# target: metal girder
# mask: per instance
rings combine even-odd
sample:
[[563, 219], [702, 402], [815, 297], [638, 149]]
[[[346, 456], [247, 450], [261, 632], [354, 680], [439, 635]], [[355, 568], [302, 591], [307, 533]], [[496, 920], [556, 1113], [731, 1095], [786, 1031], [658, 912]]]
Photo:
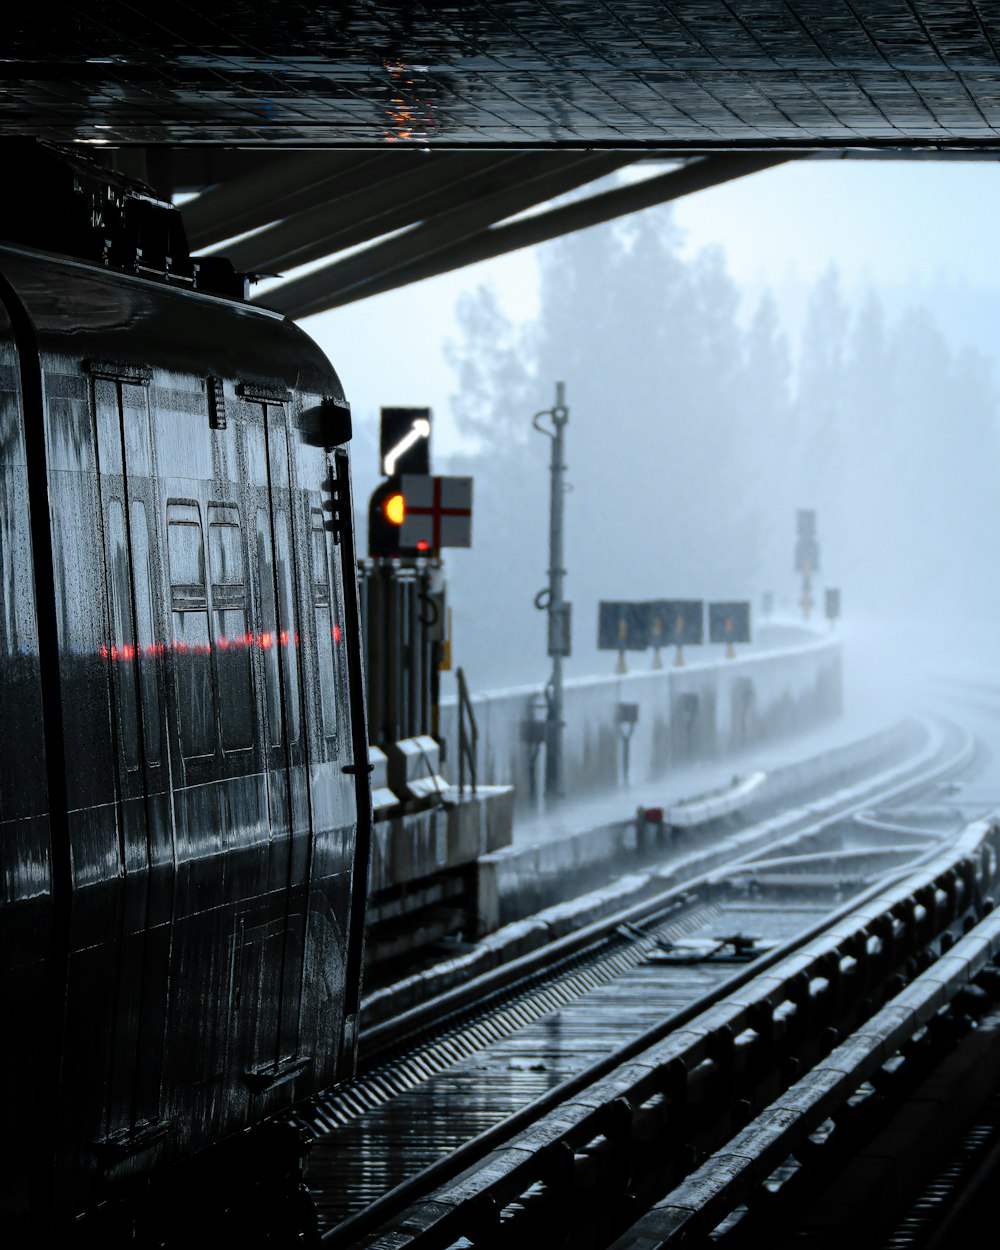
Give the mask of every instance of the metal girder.
[[[344, 281], [343, 262], [336, 262], [304, 278], [269, 292], [258, 301], [296, 318], [340, 306], [604, 222], [785, 163], [796, 156], [750, 153], [706, 157], [635, 184], [610, 190], [506, 225], [495, 225], [392, 268], [371, 264], [369, 277], [355, 276], [353, 281]], [[352, 258], [354, 275], [359, 275], [369, 251]]]
[[391, 169], [398, 171], [419, 164], [423, 154], [409, 151], [390, 153], [315, 153], [296, 157], [284, 156], [272, 158], [265, 166], [210, 189], [183, 206], [182, 213], [191, 249], [203, 249], [250, 230], [258, 229], [282, 217], [310, 208], [317, 203], [329, 202], [387, 176]]
[[506, 169], [503, 185], [470, 202], [463, 202], [429, 220], [373, 246], [271, 290], [254, 301], [297, 318], [325, 310], [356, 298], [351, 292], [366, 287], [376, 278], [397, 285], [390, 276], [415, 265], [430, 264], [435, 256], [450, 249], [457, 240], [468, 239], [495, 223], [609, 174], [632, 161], [630, 156], [616, 152], [602, 155], [559, 156], [557, 168], [553, 170], [553, 155], [533, 153], [517, 156]]
[[145, 182], [161, 197], [167, 199], [177, 193], [201, 192], [238, 179], [259, 178], [262, 173], [277, 163], [272, 155], [257, 150], [208, 147], [188, 148], [164, 145], [142, 147], [95, 150], [94, 160], [121, 175]]
[[[345, 195], [336, 179], [329, 185], [337, 194], [316, 201], [314, 206], [290, 215], [258, 233], [218, 250], [240, 270], [252, 272], [287, 270], [406, 227], [454, 207], [457, 202], [470, 202], [503, 185], [513, 176], [505, 172], [527, 158], [517, 153], [423, 153], [415, 163], [388, 158], [383, 178], [370, 180]], [[568, 158], [558, 155], [547, 159], [556, 164]]]

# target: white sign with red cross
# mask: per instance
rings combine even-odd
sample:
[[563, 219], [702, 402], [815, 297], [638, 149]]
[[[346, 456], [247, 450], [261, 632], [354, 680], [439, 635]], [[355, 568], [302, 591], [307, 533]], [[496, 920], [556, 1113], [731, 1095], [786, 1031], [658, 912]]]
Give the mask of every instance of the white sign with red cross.
[[400, 480], [400, 487], [405, 503], [405, 512], [400, 534], [400, 546], [404, 548], [433, 551], [445, 547], [471, 547], [472, 492], [472, 477], [464, 477], [409, 475], [403, 474]]

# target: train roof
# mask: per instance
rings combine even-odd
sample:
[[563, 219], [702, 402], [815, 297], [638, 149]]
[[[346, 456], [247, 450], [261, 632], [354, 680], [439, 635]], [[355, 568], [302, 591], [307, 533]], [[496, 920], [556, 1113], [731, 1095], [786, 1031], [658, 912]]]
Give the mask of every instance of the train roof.
[[286, 317], [254, 305], [139, 275], [123, 273], [93, 262], [0, 242], [0, 270], [31, 318], [41, 353], [54, 353], [86, 360], [114, 360], [135, 368], [156, 367], [178, 372], [237, 379], [246, 383], [321, 394], [339, 407], [347, 407], [339, 377], [324, 353], [302, 329]]

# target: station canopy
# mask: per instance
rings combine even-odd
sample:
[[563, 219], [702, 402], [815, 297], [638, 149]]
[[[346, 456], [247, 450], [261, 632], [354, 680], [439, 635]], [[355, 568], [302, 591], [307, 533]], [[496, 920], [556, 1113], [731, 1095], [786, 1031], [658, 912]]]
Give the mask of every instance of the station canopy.
[[[5, 14], [0, 74], [0, 133], [84, 145], [123, 172], [139, 174], [161, 193], [200, 192], [184, 208], [193, 247], [224, 249], [242, 269], [275, 274], [334, 259], [271, 289], [263, 301], [296, 317], [333, 307], [794, 159], [913, 156], [995, 159], [1000, 152], [1000, 5], [954, 0], [492, 0], [330, 4], [268, 0], [203, 5], [91, 0], [85, 3], [22, 5]], [[608, 189], [585, 190], [625, 167], [650, 160], [672, 163]]]

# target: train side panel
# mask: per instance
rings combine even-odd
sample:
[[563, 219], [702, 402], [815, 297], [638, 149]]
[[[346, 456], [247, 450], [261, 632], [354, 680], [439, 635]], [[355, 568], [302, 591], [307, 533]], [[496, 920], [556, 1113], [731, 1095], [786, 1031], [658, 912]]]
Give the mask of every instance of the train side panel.
[[340, 388], [335, 375], [306, 336], [280, 320], [74, 264], [58, 267], [14, 256], [5, 266], [35, 326], [42, 375], [72, 887], [64, 903], [66, 976], [54, 1185], [56, 1205], [71, 1207], [225, 1137], [343, 1074], [345, 1003], [356, 1003], [359, 987], [346, 985], [348, 917], [365, 883], [354, 870], [358, 823], [344, 639], [344, 569], [317, 514], [327, 455], [300, 442], [297, 417]]
[[[300, 620], [313, 643], [301, 650], [309, 736], [315, 746], [297, 783], [309, 802], [313, 840], [301, 847], [306, 889], [299, 902], [305, 918], [294, 931], [301, 934], [301, 1011], [297, 1026], [302, 1052], [321, 1055], [334, 1026], [343, 1033], [345, 1051], [351, 1052], [356, 1040], [353, 1021], [334, 1019], [334, 1005], [339, 995], [331, 972], [347, 959], [347, 945], [360, 942], [362, 931], [342, 932], [330, 925], [328, 916], [347, 916], [359, 896], [347, 870], [354, 853], [350, 838], [356, 803], [351, 776], [343, 772], [343, 760], [352, 759], [352, 707], [347, 654], [348, 609], [345, 600], [345, 577], [356, 578], [355, 568], [345, 569], [343, 549], [324, 526], [320, 486], [327, 471], [325, 454], [297, 439], [291, 442], [293, 479], [298, 483], [295, 514]], [[340, 1067], [345, 1071], [354, 1062], [350, 1053], [343, 1054]], [[358, 984], [358, 973], [347, 973], [346, 984]], [[364, 696], [355, 690], [355, 713]]]
[[7, 311], [0, 302], [0, 843], [4, 871], [0, 918], [0, 994], [4, 1007], [4, 1027], [0, 1029], [3, 1081], [3, 1130], [0, 1149], [0, 1220], [9, 1221], [25, 1214], [32, 1190], [32, 1170], [39, 1148], [39, 1130], [49, 1114], [46, 1093], [50, 1076], [45, 1063], [48, 1030], [51, 1025], [52, 870], [29, 498], [19, 353]]

